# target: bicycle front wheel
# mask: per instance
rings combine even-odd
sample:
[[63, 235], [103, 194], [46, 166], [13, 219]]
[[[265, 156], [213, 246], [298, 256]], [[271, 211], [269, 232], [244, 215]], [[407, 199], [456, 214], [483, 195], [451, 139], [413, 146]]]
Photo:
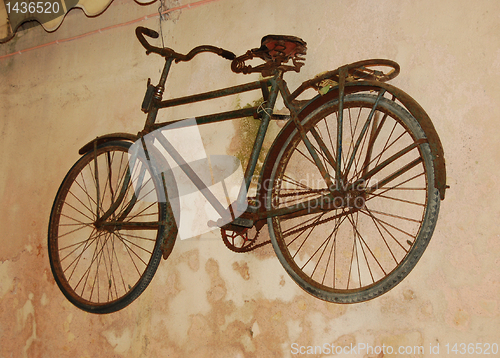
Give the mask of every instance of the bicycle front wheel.
[[411, 271], [425, 250], [435, 227], [440, 203], [438, 190], [434, 186], [434, 168], [430, 148], [423, 129], [411, 114], [392, 100], [370, 94], [351, 94], [344, 97], [343, 121], [339, 127], [339, 104], [336, 98], [312, 111], [302, 121], [307, 137], [335, 188], [333, 193], [297, 130], [282, 139], [282, 148], [273, 164], [271, 175], [272, 189], [267, 193], [266, 202], [268, 208], [277, 209], [303, 204], [305, 211], [268, 218], [271, 239], [278, 257], [287, 272], [301, 287], [314, 296], [331, 302], [352, 303], [370, 300], [390, 290]]
[[[50, 218], [48, 238], [49, 257], [52, 271], [57, 284], [68, 300], [81, 309], [94, 313], [110, 313], [124, 308], [142, 293], [152, 279], [161, 259], [161, 248], [164, 238], [167, 204], [158, 200], [160, 187], [157, 178], [151, 174], [147, 162], [139, 157], [132, 168], [129, 167], [129, 149], [132, 143], [115, 141], [102, 144], [82, 157], [69, 171], [60, 187], [54, 202]], [[103, 223], [98, 220], [116, 203], [120, 203]]]

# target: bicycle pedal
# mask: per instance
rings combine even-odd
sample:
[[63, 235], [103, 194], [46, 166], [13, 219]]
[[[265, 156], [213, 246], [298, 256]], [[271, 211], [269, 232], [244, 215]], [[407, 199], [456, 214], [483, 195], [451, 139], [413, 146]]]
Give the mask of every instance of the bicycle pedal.
[[231, 224], [244, 227], [249, 228], [253, 227], [254, 222], [253, 220], [240, 217], [237, 218], [231, 222]]

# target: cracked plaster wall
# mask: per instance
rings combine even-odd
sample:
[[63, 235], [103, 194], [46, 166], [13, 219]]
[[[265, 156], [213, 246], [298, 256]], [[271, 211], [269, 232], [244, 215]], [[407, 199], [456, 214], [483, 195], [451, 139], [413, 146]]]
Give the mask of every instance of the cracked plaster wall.
[[[325, 303], [306, 294], [288, 277], [269, 247], [247, 254], [236, 254], [227, 250], [215, 232], [201, 238], [177, 242], [171, 257], [162, 263], [150, 286], [132, 305], [113, 315], [95, 316], [76, 309], [60, 293], [52, 277], [47, 256], [46, 234], [51, 205], [62, 178], [78, 157], [77, 150], [95, 136], [112, 132], [137, 132], [145, 119], [139, 109], [148, 76], [156, 81], [162, 60], [146, 55], [133, 36], [134, 26], [125, 26], [82, 39], [29, 52], [0, 60], [0, 153], [0, 357], [291, 357], [291, 343], [307, 346], [325, 343], [424, 346], [424, 353], [384, 355], [398, 357], [430, 357], [429, 344], [480, 343], [500, 343], [499, 305], [500, 283], [499, 262], [500, 246], [498, 181], [500, 156], [498, 137], [500, 105], [500, 3], [492, 1], [264, 1], [220, 0], [172, 14], [163, 27], [166, 43], [181, 53], [205, 43], [227, 48], [239, 54], [258, 45], [261, 37], [272, 32], [300, 36], [308, 42], [307, 62], [300, 74], [287, 76], [291, 88], [319, 72], [364, 58], [390, 58], [399, 62], [403, 71], [392, 83], [414, 96], [430, 115], [444, 145], [450, 189], [442, 206], [435, 234], [421, 261], [408, 277], [392, 291], [373, 301], [348, 306]], [[36, 28], [19, 34], [17, 38], [0, 47], [0, 55], [126, 21], [156, 11], [156, 5], [141, 9], [132, 1], [115, 1], [101, 17], [87, 18], [80, 12], [72, 11], [59, 30], [51, 35]], [[231, 74], [228, 63], [210, 55], [181, 66], [174, 66], [167, 95], [180, 95], [242, 83], [242, 76]], [[215, 153], [235, 151], [243, 128], [227, 123], [202, 128], [207, 147]], [[200, 111], [242, 106], [259, 98], [226, 99], [216, 104], [204, 104]], [[150, 18], [139, 25], [158, 28], [158, 18]], [[383, 357], [359, 352], [348, 357]]]

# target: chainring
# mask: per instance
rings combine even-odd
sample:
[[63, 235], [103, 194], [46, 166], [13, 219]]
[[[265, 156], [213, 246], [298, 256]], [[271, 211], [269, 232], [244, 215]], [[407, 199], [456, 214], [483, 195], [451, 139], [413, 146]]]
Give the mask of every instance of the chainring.
[[238, 232], [231, 230], [221, 229], [221, 234], [224, 244], [232, 251], [241, 253], [246, 252], [253, 250], [253, 246], [257, 239], [259, 232], [254, 228], [251, 229], [245, 228]]

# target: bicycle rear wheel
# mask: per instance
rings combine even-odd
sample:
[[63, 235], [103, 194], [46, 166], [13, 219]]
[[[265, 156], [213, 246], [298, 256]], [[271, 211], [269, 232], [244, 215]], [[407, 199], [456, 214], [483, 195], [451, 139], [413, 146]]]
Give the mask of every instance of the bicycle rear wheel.
[[[129, 169], [129, 142], [117, 141], [102, 144], [82, 157], [70, 170], [61, 185], [54, 202], [50, 218], [48, 237], [49, 258], [54, 277], [59, 287], [68, 300], [81, 309], [94, 313], [110, 313], [124, 308], [140, 295], [150, 282], [161, 260], [161, 246], [164, 240], [170, 240], [169, 246], [171, 251], [175, 237], [164, 237], [167, 214], [167, 204], [158, 199], [161, 188], [156, 177], [151, 174], [147, 162], [138, 157], [133, 168]], [[116, 202], [120, 202], [118, 206], [104, 223], [97, 220]]]
[[277, 216], [268, 219], [271, 240], [278, 257], [287, 272], [301, 287], [314, 296], [331, 302], [350, 303], [365, 301], [385, 293], [401, 281], [413, 268], [426, 248], [436, 224], [440, 204], [438, 191], [434, 186], [434, 168], [430, 149], [424, 132], [414, 117], [398, 104], [384, 97], [377, 103], [377, 96], [370, 94], [351, 94], [344, 97], [344, 103], [340, 167], [337, 171], [338, 151], [337, 147], [338, 99], [333, 100], [313, 110], [302, 122], [308, 138], [336, 187], [335, 200], [325, 201], [330, 192], [325, 180], [297, 131], [293, 130], [286, 138], [282, 138], [282, 148], [274, 162], [270, 180], [273, 185], [266, 198], [266, 207], [276, 209], [298, 204], [307, 209], [305, 213]]

